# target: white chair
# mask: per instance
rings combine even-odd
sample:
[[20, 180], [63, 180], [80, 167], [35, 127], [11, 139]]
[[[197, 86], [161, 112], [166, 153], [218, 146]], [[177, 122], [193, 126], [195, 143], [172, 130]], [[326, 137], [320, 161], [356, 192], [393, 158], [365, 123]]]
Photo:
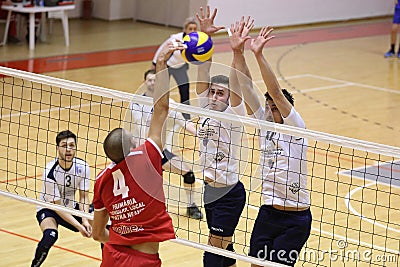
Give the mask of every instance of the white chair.
[[51, 35], [52, 31], [53, 25], [53, 20], [56, 19], [63, 19], [63, 12], [61, 11], [49, 11], [47, 16], [49, 20], [49, 32]]

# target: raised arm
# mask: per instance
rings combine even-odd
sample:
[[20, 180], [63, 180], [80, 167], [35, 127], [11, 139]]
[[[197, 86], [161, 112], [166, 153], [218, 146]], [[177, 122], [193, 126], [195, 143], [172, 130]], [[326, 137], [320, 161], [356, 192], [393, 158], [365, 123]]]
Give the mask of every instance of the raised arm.
[[290, 102], [286, 98], [283, 94], [280, 86], [276, 77], [269, 64], [264, 56], [262, 52], [264, 47], [268, 41], [275, 37], [270, 35], [273, 29], [267, 26], [265, 26], [260, 30], [259, 34], [256, 38], [252, 40], [251, 45], [251, 49], [255, 56], [259, 66], [262, 76], [264, 82], [267, 88], [269, 94], [273, 100], [276, 106], [283, 117], [287, 117], [290, 113], [292, 106]]
[[[206, 12], [204, 12], [203, 7], [200, 7], [200, 14], [196, 13], [196, 16], [199, 22], [200, 27], [200, 31], [204, 32], [210, 36], [220, 30], [224, 28], [223, 26], [214, 26], [214, 22], [217, 12], [216, 7], [211, 14], [210, 8], [208, 5], [206, 8]], [[196, 93], [199, 95], [205, 91], [209, 88], [210, 76], [210, 71], [212, 59], [208, 60], [210, 61], [205, 62], [198, 66], [198, 74], [196, 88]]]
[[198, 66], [198, 72], [196, 86], [196, 91], [197, 95], [199, 95], [203, 93], [204, 91], [208, 90], [210, 81], [210, 70], [212, 62], [212, 59], [211, 59], [207, 61]]
[[170, 40], [171, 42], [171, 38], [169, 38], [163, 42], [158, 48], [155, 54], [154, 55], [152, 62], [151, 68], [154, 69], [155, 69], [157, 61], [157, 59], [159, 56], [161, 52], [165, 47]]
[[233, 23], [230, 28], [230, 41], [233, 52], [234, 58], [233, 56], [232, 68], [230, 78], [230, 82], [231, 88], [236, 88], [238, 85], [243, 95], [245, 101], [247, 112], [248, 114], [252, 114], [258, 109], [261, 104], [258, 98], [253, 89], [252, 78], [245, 59], [244, 54], [244, 46], [246, 41], [250, 39], [249, 34], [254, 25], [254, 20], [249, 16], [245, 19], [243, 16], [240, 21], [241, 22], [236, 22], [234, 26]]
[[206, 12], [204, 12], [203, 7], [200, 7], [200, 14], [196, 12], [196, 16], [199, 22], [200, 27], [200, 31], [201, 31], [211, 36], [218, 31], [225, 28], [224, 26], [215, 26], [214, 24], [214, 20], [216, 16], [217, 12], [217, 10], [215, 7], [211, 15], [210, 6], [207, 5], [206, 10]]
[[183, 50], [182, 44], [178, 41], [178, 46], [174, 46], [172, 42], [168, 42], [164, 48], [160, 53], [157, 59], [156, 66], [156, 79], [155, 83], [153, 100], [154, 102], [154, 109], [153, 114], [150, 125], [148, 136], [150, 138], [155, 142], [160, 149], [163, 149], [162, 138], [163, 126], [169, 111], [169, 88], [170, 84], [169, 75], [167, 70], [167, 66], [166, 62], [172, 53], [177, 50]]

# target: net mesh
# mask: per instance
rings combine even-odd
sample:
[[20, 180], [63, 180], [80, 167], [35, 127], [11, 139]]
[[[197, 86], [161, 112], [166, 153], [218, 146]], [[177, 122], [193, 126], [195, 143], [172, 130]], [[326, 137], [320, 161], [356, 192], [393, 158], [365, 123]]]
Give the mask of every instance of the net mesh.
[[[253, 259], [247, 256], [251, 234], [259, 208], [263, 203], [261, 188], [262, 179], [260, 163], [259, 130], [265, 130], [286, 134], [295, 138], [302, 137], [308, 140], [307, 156], [308, 182], [313, 217], [311, 234], [299, 257], [298, 264], [308, 266], [335, 266], [348, 264], [352, 266], [396, 266], [400, 249], [400, 187], [400, 149], [363, 141], [258, 121], [250, 118], [239, 117], [242, 127], [238, 129], [241, 142], [233, 145], [239, 149], [239, 165], [238, 172], [246, 190], [246, 203], [233, 238], [236, 258], [248, 261]], [[0, 189], [2, 193], [28, 202], [38, 200], [42, 186], [42, 175], [44, 166], [56, 157], [55, 148], [55, 137], [59, 131], [68, 129], [76, 133], [78, 139], [77, 156], [87, 162], [91, 169], [91, 180], [90, 199], [93, 199], [93, 187], [95, 178], [109, 163], [103, 152], [102, 142], [110, 130], [116, 127], [142, 127], [146, 120], [134, 120], [129, 116], [132, 102], [152, 106], [152, 100], [145, 97], [9, 69], [1, 67], [0, 90], [1, 95], [0, 144]], [[173, 103], [170, 108], [177, 112], [172, 117], [172, 124], [181, 126], [168, 128], [167, 135], [167, 148], [181, 159], [175, 162], [186, 166], [195, 172], [194, 201], [203, 208], [204, 181], [201, 172], [203, 167], [199, 159], [199, 140], [191, 133], [186, 131], [189, 126], [179, 114], [183, 112], [191, 115], [191, 123], [198, 129], [199, 118], [204, 116], [231, 123], [233, 118], [220, 113]], [[205, 218], [201, 220], [189, 219], [186, 215], [187, 200], [185, 196], [183, 179], [180, 173], [164, 171], [164, 189], [167, 201], [167, 208], [173, 220], [178, 242], [207, 250], [208, 230]]]

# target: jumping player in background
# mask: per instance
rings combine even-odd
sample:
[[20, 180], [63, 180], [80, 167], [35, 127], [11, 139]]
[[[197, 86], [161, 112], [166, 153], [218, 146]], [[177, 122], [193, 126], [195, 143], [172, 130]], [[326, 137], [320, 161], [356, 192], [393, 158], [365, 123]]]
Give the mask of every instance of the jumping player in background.
[[[186, 162], [176, 155], [172, 153], [172, 144], [173, 134], [177, 132], [179, 128], [183, 128], [188, 132], [196, 136], [196, 129], [193, 123], [186, 120], [183, 116], [183, 114], [174, 110], [170, 110], [166, 123], [166, 128], [167, 136], [163, 153], [162, 165], [164, 170], [182, 175], [184, 183], [184, 188], [187, 199], [187, 207], [186, 212], [188, 217], [195, 219], [202, 219], [203, 215], [195, 202], [194, 190], [193, 186], [195, 182], [195, 176], [193, 172]], [[139, 145], [143, 144], [148, 134], [154, 107], [131, 102], [130, 105], [129, 117], [127, 121], [132, 123], [131, 131], [134, 137], [138, 139], [138, 143]], [[146, 88], [143, 96], [153, 97], [154, 94], [155, 70], [147, 70], [144, 75]], [[171, 98], [169, 102], [174, 102]]]
[[[182, 45], [175, 47], [170, 42], [160, 54], [157, 60], [156, 69], [157, 73], [154, 96], [154, 109], [147, 140], [141, 145], [136, 148], [135, 139], [130, 132], [121, 128], [116, 128], [109, 133], [104, 142], [104, 149], [105, 153], [112, 163], [98, 175], [95, 185], [93, 202], [94, 206], [93, 237], [96, 240], [105, 244], [103, 249], [101, 266], [114, 267], [128, 266], [145, 267], [150, 266], [154, 267], [161, 266], [161, 261], [158, 254], [160, 242], [175, 238], [172, 220], [166, 210], [165, 199], [163, 189], [162, 164], [162, 136], [163, 126], [169, 111], [169, 79], [166, 62], [169, 57], [174, 51], [183, 49]], [[107, 230], [106, 225], [110, 217], [112, 226]]]
[[[204, 199], [207, 223], [209, 230], [209, 237], [208, 244], [223, 249], [234, 251], [232, 238], [245, 204], [246, 196], [244, 186], [239, 180], [239, 147], [244, 129], [240, 123], [230, 123], [201, 116], [199, 124], [198, 136], [200, 140], [200, 157], [199, 164], [202, 168], [205, 181]], [[229, 77], [222, 75], [215, 76], [210, 79], [211, 60], [198, 66], [198, 81], [196, 87], [196, 92], [199, 98], [200, 107], [225, 113], [231, 116], [240, 115], [244, 116], [246, 112], [240, 88], [236, 82], [231, 82], [234, 77], [232, 69]], [[216, 8], [211, 15], [208, 5], [206, 13], [200, 8], [200, 15], [196, 14], [202, 31], [211, 35], [224, 27], [214, 27], [214, 19], [217, 12]], [[236, 260], [205, 251], [203, 259], [203, 263], [205, 267], [236, 266]], [[240, 37], [235, 33], [237, 38], [236, 42], [244, 42], [245, 39]], [[232, 67], [234, 66], [236, 57], [234, 52]]]
[[[308, 143], [306, 139], [268, 131], [262, 129], [259, 140], [261, 153], [260, 160], [262, 184], [262, 194], [264, 203], [260, 208], [254, 226], [250, 242], [250, 256], [287, 265], [294, 266], [300, 251], [310, 235], [312, 218], [310, 210], [310, 200], [307, 185], [307, 153]], [[265, 84], [267, 88], [265, 109], [261, 103], [252, 86], [251, 76], [243, 55], [239, 58], [240, 64], [236, 64], [237, 70], [246, 76], [239, 75], [238, 79], [242, 88], [249, 115], [261, 120], [267, 120], [282, 124], [305, 128], [305, 123], [294, 107], [294, 100], [292, 96], [286, 89], [282, 89], [262, 52], [265, 45], [271, 38], [272, 28], [263, 27], [257, 37], [251, 41], [251, 49], [254, 54], [260, 69]]]
[[[57, 134], [56, 141], [57, 158], [47, 164], [43, 176], [43, 188], [40, 196], [40, 200], [57, 204], [87, 212], [89, 211], [90, 168], [86, 162], [81, 159], [75, 157], [77, 145], [76, 139], [76, 135], [69, 130], [65, 130]], [[60, 225], [75, 232], [79, 232], [85, 237], [91, 237], [92, 232], [92, 228], [87, 219], [78, 217], [62, 211], [57, 211], [42, 207], [38, 207], [36, 218], [43, 233], [42, 238], [37, 246], [34, 258], [31, 265], [33, 267], [41, 266], [47, 256], [50, 249], [58, 239], [58, 226]], [[77, 190], [79, 190], [79, 202], [76, 202], [75, 196]]]
[[[400, 22], [400, 4], [398, 0], [395, 0], [395, 6], [394, 10], [393, 21], [391, 31], [390, 37], [391, 35], [390, 42], [390, 49], [386, 54], [385, 52], [384, 57], [391, 57], [395, 55], [395, 48], [397, 36], [397, 34]], [[397, 56], [399, 59], [400, 57], [400, 44], [399, 46]]]
[[[175, 51], [167, 61], [169, 75], [172, 75], [176, 82], [177, 83], [180, 95], [180, 102], [184, 104], [190, 105], [189, 98], [190, 100], [189, 87], [189, 80], [187, 72], [189, 68], [189, 64], [184, 60], [180, 51]], [[153, 66], [155, 66], [156, 60], [160, 52], [167, 43], [173, 40], [177, 40], [181, 41], [189, 33], [197, 31], [197, 24], [194, 18], [190, 17], [185, 20], [183, 27], [183, 31], [172, 35], [162, 44], [160, 46], [156, 52], [153, 59]], [[183, 113], [184, 119], [190, 119], [190, 114]]]

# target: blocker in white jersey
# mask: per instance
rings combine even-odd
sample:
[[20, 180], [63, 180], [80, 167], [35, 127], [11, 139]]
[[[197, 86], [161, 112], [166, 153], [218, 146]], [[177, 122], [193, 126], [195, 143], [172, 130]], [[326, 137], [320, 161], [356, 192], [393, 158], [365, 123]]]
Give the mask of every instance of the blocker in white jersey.
[[[199, 164], [202, 168], [205, 181], [204, 198], [209, 235], [208, 244], [230, 251], [234, 250], [232, 239], [246, 201], [246, 193], [243, 185], [239, 179], [239, 150], [242, 135], [244, 131], [239, 119], [237, 119], [237, 123], [227, 123], [209, 118], [201, 118], [198, 133], [200, 148], [200, 159]], [[211, 60], [198, 65], [198, 77], [196, 87], [196, 93], [200, 97], [199, 101], [200, 107], [224, 113], [232, 118], [239, 115], [245, 115], [245, 106], [242, 100], [241, 88], [238, 83], [235, 69], [230, 69], [230, 76], [220, 75], [210, 76]], [[237, 54], [243, 51], [248, 32], [243, 32], [243, 27], [230, 30], [234, 33], [230, 38], [230, 42], [233, 53], [232, 68], [238, 63]], [[222, 28], [215, 26], [213, 21], [217, 12], [216, 8], [211, 14], [209, 5], [206, 12], [201, 8], [200, 13], [197, 17], [200, 23], [201, 31], [210, 35]], [[204, 252], [203, 266], [207, 267], [222, 266], [234, 266], [237, 260], [209, 252]]]
[[[310, 206], [309, 192], [307, 188], [307, 153], [308, 143], [307, 139], [287, 135], [270, 131], [263, 130], [259, 132], [260, 154], [261, 176], [263, 181], [262, 186], [262, 194], [265, 205], [278, 205], [283, 207], [304, 209]], [[305, 123], [293, 106], [288, 116], [283, 119], [283, 124], [301, 128], [305, 128]], [[266, 120], [265, 109], [261, 107], [258, 111], [254, 113], [254, 117], [261, 120]]]
[[[250, 248], [249, 255], [255, 257], [287, 265], [294, 266], [300, 251], [310, 235], [312, 216], [311, 217], [309, 194], [307, 187], [307, 155], [308, 143], [304, 138], [277, 133], [270, 131], [260, 131], [259, 136], [261, 154], [260, 159], [262, 186], [262, 194], [264, 203], [260, 208], [255, 222], [250, 241]], [[276, 77], [263, 54], [263, 49], [266, 43], [274, 37], [270, 35], [273, 28], [263, 27], [260, 31], [259, 35], [252, 40], [251, 47], [260, 69], [263, 80], [267, 88], [266, 99], [266, 109], [264, 109], [253, 87], [250, 73], [246, 64], [237, 64], [238, 70], [246, 75], [239, 76], [239, 82], [244, 89], [244, 96], [247, 106], [247, 113], [258, 119], [302, 128], [306, 128], [304, 121], [294, 108], [294, 100], [291, 94], [285, 89], [281, 89]]]
[[[199, 164], [202, 166], [204, 176], [214, 181], [215, 182], [226, 186], [235, 185], [239, 180], [240, 175], [238, 170], [239, 160], [239, 152], [241, 140], [243, 133], [243, 127], [239, 120], [237, 123], [221, 121], [216, 120], [212, 118], [201, 117], [199, 123], [199, 128], [197, 134], [200, 140], [199, 144], [200, 156]], [[246, 113], [244, 102], [242, 102], [237, 106], [232, 107], [229, 103], [223, 113], [235, 116], [239, 115], [243, 117]], [[209, 91], [205, 91], [198, 95], [200, 107], [207, 108], [211, 106], [209, 95], [210, 95]]]

